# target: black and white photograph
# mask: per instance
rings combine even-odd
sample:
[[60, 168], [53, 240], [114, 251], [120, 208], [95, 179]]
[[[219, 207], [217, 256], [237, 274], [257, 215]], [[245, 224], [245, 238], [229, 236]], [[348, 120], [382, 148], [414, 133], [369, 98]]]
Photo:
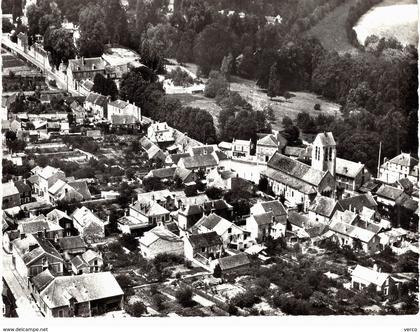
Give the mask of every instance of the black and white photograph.
[[237, 329], [255, 331], [266, 327], [278, 331], [317, 331], [316, 323], [329, 325], [327, 330], [416, 332], [419, 328], [419, 272], [418, 5], [416, 0], [2, 0], [1, 70], [2, 196], [2, 251], [1, 256], [2, 332], [114, 331], [153, 326], [155, 330], [175, 330], [184, 323], [192, 331]]

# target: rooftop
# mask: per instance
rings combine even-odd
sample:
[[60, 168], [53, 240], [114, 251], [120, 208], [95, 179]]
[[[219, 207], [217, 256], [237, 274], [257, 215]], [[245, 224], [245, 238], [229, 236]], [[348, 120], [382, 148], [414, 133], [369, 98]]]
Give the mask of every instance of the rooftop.
[[218, 259], [219, 264], [222, 271], [237, 268], [251, 264], [247, 254], [243, 253], [239, 254], [225, 257], [221, 258]]
[[363, 169], [364, 168], [364, 164], [355, 162], [340, 158], [336, 157], [336, 174], [346, 177], [351, 178], [356, 178], [356, 177]]
[[140, 239], [140, 243], [145, 246], [148, 247], [159, 239], [161, 239], [168, 242], [176, 242], [183, 243], [182, 239], [163, 226], [158, 226], [145, 233], [144, 234]]
[[377, 286], [382, 286], [389, 276], [389, 274], [376, 271], [373, 269], [369, 268], [359, 265], [357, 265], [355, 269], [354, 269], [352, 273], [352, 277], [356, 277], [368, 282]]
[[77, 59], [70, 59], [69, 62], [69, 66], [73, 72], [84, 71], [105, 70], [105, 63], [102, 58], [98, 57], [90, 58], [82, 58], [84, 57]]
[[188, 239], [191, 244], [193, 248], [200, 248], [205, 247], [220, 246], [223, 244], [221, 239], [219, 235], [214, 231], [213, 232], [191, 235]]
[[309, 207], [309, 211], [311, 211], [319, 215], [324, 216], [330, 218], [332, 215], [336, 206], [337, 206], [337, 202], [333, 199], [328, 197], [322, 196], [317, 196], [313, 202]]

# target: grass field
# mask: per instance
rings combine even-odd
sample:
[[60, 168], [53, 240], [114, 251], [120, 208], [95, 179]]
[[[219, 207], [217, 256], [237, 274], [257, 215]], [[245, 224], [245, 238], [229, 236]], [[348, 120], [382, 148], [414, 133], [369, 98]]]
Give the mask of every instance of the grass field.
[[349, 0], [339, 6], [326, 16], [306, 33], [309, 36], [316, 37], [327, 50], [334, 50], [341, 54], [346, 53], [357, 54], [359, 51], [354, 46], [349, 43], [345, 29], [345, 22], [350, 8], [357, 0]]
[[[230, 89], [237, 92], [252, 105], [255, 110], [262, 110], [269, 105], [273, 108], [276, 120], [272, 124], [272, 128], [278, 130], [283, 129], [281, 123], [284, 116], [295, 119], [298, 113], [304, 111], [308, 112], [313, 115], [321, 114], [340, 116], [340, 105], [326, 100], [312, 93], [304, 92], [292, 92], [292, 97], [287, 100], [281, 97], [271, 100], [264, 91], [257, 87], [254, 81], [234, 77], [230, 85]], [[218, 121], [217, 117], [221, 110], [220, 106], [217, 105], [214, 99], [208, 98], [200, 94], [172, 94], [171, 96], [180, 100], [182, 105], [200, 108], [208, 111], [213, 117], [217, 129]], [[321, 111], [315, 111], [314, 106], [318, 102], [321, 106]]]
[[21, 60], [14, 56], [10, 54], [2, 54], [2, 59], [3, 63], [2, 67], [4, 68], [21, 67], [25, 66], [25, 63]]

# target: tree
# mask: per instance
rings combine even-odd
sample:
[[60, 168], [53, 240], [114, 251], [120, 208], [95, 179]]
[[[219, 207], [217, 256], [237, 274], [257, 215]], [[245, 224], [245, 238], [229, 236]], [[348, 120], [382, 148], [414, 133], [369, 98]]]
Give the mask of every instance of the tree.
[[[194, 55], [196, 63], [198, 64], [203, 75], [207, 76], [211, 70], [220, 68], [220, 66], [224, 56], [229, 52], [233, 41], [231, 33], [226, 26], [215, 23], [210, 25], [209, 25], [198, 35], [194, 49]], [[208, 46], [212, 44], [212, 48]]]
[[118, 44], [128, 46], [129, 37], [128, 34], [128, 26], [126, 13], [124, 9], [121, 4], [121, 0], [106, 0], [104, 8], [104, 20], [103, 22], [106, 27], [107, 31], [108, 42], [111, 44]]
[[213, 200], [220, 199], [222, 197], [223, 191], [222, 189], [215, 187], [209, 187], [211, 188], [207, 188], [205, 192], [208, 197]]
[[116, 100], [118, 96], [118, 89], [115, 82], [111, 78], [107, 78], [102, 75], [103, 74], [97, 73], [94, 78], [94, 84], [92, 90], [92, 91], [96, 92], [105, 96], [111, 96], [111, 100]]
[[268, 180], [266, 177], [262, 177], [259, 179], [258, 188], [259, 190], [263, 192], [266, 192], [268, 188], [269, 185]]
[[210, 98], [214, 98], [218, 95], [222, 95], [223, 94], [227, 91], [228, 87], [228, 83], [226, 79], [221, 73], [216, 71], [212, 71], [209, 76], [209, 80], [207, 82], [204, 90], [204, 94], [205, 96]]
[[56, 28], [52, 27], [47, 29], [44, 36], [44, 48], [51, 53], [52, 61], [57, 70], [62, 62], [67, 64], [69, 59], [75, 58], [77, 51], [75, 46], [73, 42], [73, 37], [70, 32], [63, 28]]
[[143, 179], [143, 185], [146, 191], [149, 192], [160, 190], [162, 190], [164, 187], [159, 177], [148, 177]]
[[269, 75], [268, 84], [267, 94], [272, 100], [272, 98], [282, 94], [282, 88], [280, 80], [278, 74], [278, 67], [277, 63], [275, 63], [271, 66]]
[[124, 247], [131, 251], [135, 251], [138, 250], [139, 243], [138, 239], [131, 234], [123, 234], [118, 240], [122, 247]]
[[79, 12], [79, 23], [80, 37], [78, 42], [79, 46], [79, 52], [81, 56], [90, 57], [97, 57], [102, 56], [105, 48], [105, 44], [108, 38], [106, 27], [104, 23], [105, 17], [103, 8], [97, 5], [90, 5]]
[[140, 301], [137, 301], [132, 304], [126, 306], [125, 308], [128, 314], [129, 313], [131, 316], [136, 317], [141, 317], [142, 315], [147, 313], [147, 308], [144, 304], [144, 303]]
[[175, 297], [180, 304], [185, 307], [189, 307], [193, 305], [193, 303], [194, 303], [192, 299], [193, 293], [191, 288], [190, 287], [186, 287], [180, 289], [176, 292]]
[[222, 276], [222, 272], [219, 264], [217, 264], [214, 269], [213, 273], [213, 277], [217, 278], [221, 278]]
[[220, 72], [223, 74], [227, 81], [231, 80], [230, 79], [230, 75], [231, 75], [233, 71], [233, 67], [234, 63], [232, 53], [229, 53], [228, 55], [223, 58], [222, 63], [220, 68]]
[[164, 65], [164, 57], [162, 53], [160, 53], [158, 49], [150, 43], [150, 41], [146, 39], [143, 39], [139, 52], [142, 60], [142, 63], [157, 74], [162, 74], [165, 72]]

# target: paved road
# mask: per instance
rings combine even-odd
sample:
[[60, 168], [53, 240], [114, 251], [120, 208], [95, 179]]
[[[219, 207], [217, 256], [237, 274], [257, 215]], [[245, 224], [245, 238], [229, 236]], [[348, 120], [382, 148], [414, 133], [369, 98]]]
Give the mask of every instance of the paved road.
[[24, 318], [43, 317], [31, 295], [31, 294], [24, 281], [17, 273], [13, 266], [12, 259], [12, 255], [8, 254], [3, 251], [2, 254], [3, 268], [2, 275], [14, 296], [16, 300], [17, 309], [16, 310], [20, 318]]
[[[36, 59], [29, 54], [23, 52], [22, 50], [18, 48], [17, 44], [12, 42], [7, 34], [2, 34], [1, 41], [2, 45], [6, 47], [7, 49], [12, 50], [42, 70], [44, 70], [44, 64], [41, 60]], [[67, 90], [67, 82], [63, 78], [63, 77], [58, 75], [54, 72], [50, 70], [46, 69], [45, 72], [48, 78], [53, 78], [56, 82], [58, 87], [64, 90]], [[72, 95], [81, 96], [82, 94], [76, 90], [69, 87], [68, 92], [72, 94]]]

